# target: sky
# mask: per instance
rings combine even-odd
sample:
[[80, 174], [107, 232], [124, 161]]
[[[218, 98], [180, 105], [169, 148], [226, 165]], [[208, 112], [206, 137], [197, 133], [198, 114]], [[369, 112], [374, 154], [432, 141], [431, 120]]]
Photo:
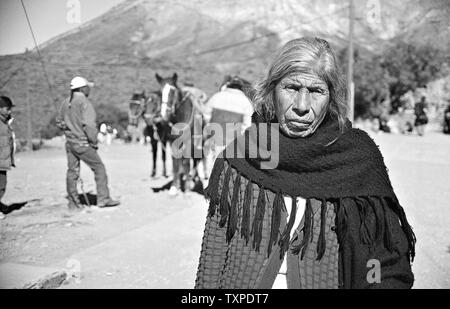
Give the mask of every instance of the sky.
[[[124, 0], [23, 0], [25, 6], [38, 44], [42, 44], [53, 37], [79, 26], [83, 23], [92, 19], [106, 12], [111, 8]], [[19, 53], [24, 52], [26, 48], [34, 48], [32, 36], [28, 26], [23, 8], [20, 0], [0, 0], [0, 55]]]

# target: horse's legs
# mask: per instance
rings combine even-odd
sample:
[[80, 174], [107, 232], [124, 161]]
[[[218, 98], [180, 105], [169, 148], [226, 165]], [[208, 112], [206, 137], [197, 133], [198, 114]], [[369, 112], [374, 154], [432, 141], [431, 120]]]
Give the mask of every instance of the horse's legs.
[[203, 164], [204, 179], [208, 180], [207, 179], [209, 178], [207, 164], [207, 157], [205, 156], [201, 159]]
[[193, 178], [194, 178], [198, 177], [199, 173], [198, 172], [198, 166], [201, 159], [195, 158], [193, 160]]
[[154, 177], [156, 174], [157, 159], [158, 145], [158, 141], [152, 137], [151, 137], [152, 155], [152, 159], [153, 163], [152, 168], [151, 177]]
[[167, 172], [166, 164], [167, 158], [167, 154], [166, 147], [170, 147], [170, 137], [169, 139], [171, 128], [169, 125], [160, 124], [157, 126], [157, 130], [158, 136], [162, 145], [162, 151], [163, 171], [163, 177], [168, 177]]
[[186, 158], [181, 159], [181, 161], [182, 166], [181, 167], [181, 172], [179, 173], [180, 181], [180, 188], [184, 193], [186, 190], [186, 183], [189, 181], [190, 177], [190, 159]]
[[172, 185], [171, 190], [175, 194], [176, 194], [176, 190], [179, 189], [180, 185], [180, 168], [182, 168], [181, 163], [182, 163], [180, 158], [176, 158], [172, 157], [173, 167], [173, 181]]
[[162, 145], [162, 153], [163, 169], [163, 177], [169, 177], [167, 176], [166, 165], [166, 157], [167, 155], [165, 147], [167, 147], [167, 143], [165, 141], [161, 141]]

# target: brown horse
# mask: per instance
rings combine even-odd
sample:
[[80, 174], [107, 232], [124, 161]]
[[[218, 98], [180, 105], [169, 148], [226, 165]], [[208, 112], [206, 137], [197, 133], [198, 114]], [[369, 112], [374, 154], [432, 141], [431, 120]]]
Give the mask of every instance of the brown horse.
[[[203, 159], [203, 135], [202, 135], [204, 123], [201, 111], [195, 99], [189, 91], [183, 91], [177, 84], [178, 77], [176, 73], [169, 77], [163, 78], [157, 72], [155, 76], [161, 87], [162, 100], [161, 107], [161, 117], [166, 121], [170, 121], [173, 125], [170, 140], [172, 144], [172, 151], [173, 173], [174, 177], [172, 185], [169, 192], [171, 195], [175, 195], [179, 189], [185, 192], [185, 184], [190, 176], [191, 159], [193, 159], [194, 176], [192, 176], [194, 181], [199, 180], [197, 167], [199, 162]], [[178, 152], [180, 155], [173, 155]]]
[[167, 177], [166, 161], [167, 157], [166, 148], [168, 144], [171, 130], [169, 122], [164, 120], [160, 115], [161, 111], [161, 93], [157, 91], [149, 93], [147, 97], [144, 92], [136, 94], [134, 93], [129, 105], [129, 121], [130, 125], [140, 127], [140, 123], [144, 121], [145, 125], [142, 131], [143, 136], [146, 140], [149, 137], [152, 148], [152, 166], [151, 177], [156, 176], [157, 155], [158, 149], [158, 142], [160, 142], [162, 147], [163, 176]]

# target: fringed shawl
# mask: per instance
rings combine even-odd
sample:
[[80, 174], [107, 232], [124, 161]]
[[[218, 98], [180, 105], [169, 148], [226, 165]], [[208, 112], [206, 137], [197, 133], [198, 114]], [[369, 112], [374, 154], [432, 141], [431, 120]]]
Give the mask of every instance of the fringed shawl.
[[[337, 121], [328, 116], [314, 134], [305, 138], [290, 138], [279, 132], [275, 135], [279, 140], [279, 165], [274, 169], [262, 169], [260, 164], [264, 161], [260, 158], [239, 158], [227, 155], [227, 150], [216, 160], [205, 195], [210, 202], [209, 214], [210, 218], [219, 210], [221, 217], [219, 228], [226, 228], [226, 239], [229, 243], [236, 233], [237, 220], [241, 220], [239, 236], [250, 242], [253, 249], [259, 252], [262, 233], [271, 233], [268, 247], [264, 248], [269, 256], [274, 245], [279, 245], [282, 256], [288, 248], [290, 234], [295, 218], [297, 196], [307, 200], [303, 232], [304, 236], [302, 243], [293, 250], [297, 253], [301, 252], [302, 259], [310, 238], [312, 227], [312, 214], [310, 200], [316, 199], [322, 202], [321, 215], [325, 219], [326, 202], [330, 202], [336, 205], [337, 221], [336, 231], [341, 241], [347, 231], [347, 215], [354, 212], [345, 209], [343, 199], [352, 199], [358, 209], [360, 220], [359, 237], [362, 243], [370, 245], [377, 241], [384, 240], [386, 248], [393, 251], [392, 229], [393, 223], [386, 214], [387, 207], [395, 213], [407, 238], [409, 250], [409, 258], [413, 260], [415, 253], [415, 236], [407, 221], [406, 216], [392, 188], [382, 155], [373, 140], [363, 131], [352, 128], [348, 120], [344, 132], [340, 131]], [[282, 233], [279, 233], [281, 211], [285, 207], [283, 196], [291, 196], [293, 200], [291, 216]], [[272, 191], [276, 196], [273, 202], [270, 231], [263, 231], [263, 223], [264, 214], [267, 209], [266, 190]], [[239, 195], [241, 177], [235, 177], [235, 183], [229, 181], [233, 170], [248, 181], [244, 195], [242, 214], [238, 216], [236, 202]], [[243, 148], [248, 155], [248, 139], [261, 139], [258, 126], [252, 126], [247, 132], [247, 140], [234, 140], [234, 149]], [[322, 220], [316, 258], [320, 260], [326, 250], [325, 235], [325, 220]], [[376, 217], [377, 235], [370, 235], [365, 219], [369, 206]], [[253, 222], [250, 222], [250, 202], [254, 193], [252, 189], [253, 183], [260, 187]], [[254, 122], [262, 123], [260, 118], [254, 115]], [[271, 139], [269, 134], [265, 138]]]

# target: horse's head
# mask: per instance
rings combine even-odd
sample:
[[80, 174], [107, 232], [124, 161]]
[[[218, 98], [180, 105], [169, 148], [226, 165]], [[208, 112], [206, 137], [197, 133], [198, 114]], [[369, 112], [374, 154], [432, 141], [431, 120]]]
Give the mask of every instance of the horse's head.
[[155, 92], [150, 92], [144, 105], [144, 117], [146, 121], [147, 125], [154, 125], [154, 124], [162, 121], [163, 120], [161, 114], [161, 92], [157, 91], [153, 91]]
[[157, 73], [156, 72], [155, 76], [157, 80], [161, 87], [161, 116], [165, 121], [169, 121], [169, 120], [175, 111], [176, 105], [180, 102], [182, 98], [182, 94], [180, 89], [177, 84], [177, 73], [174, 73], [172, 76], [164, 78]]
[[139, 117], [141, 116], [144, 110], [143, 109], [144, 104], [146, 100], [145, 90], [140, 93], [133, 93], [132, 97], [129, 102], [129, 113], [128, 111], [129, 124], [133, 126], [137, 126]]

